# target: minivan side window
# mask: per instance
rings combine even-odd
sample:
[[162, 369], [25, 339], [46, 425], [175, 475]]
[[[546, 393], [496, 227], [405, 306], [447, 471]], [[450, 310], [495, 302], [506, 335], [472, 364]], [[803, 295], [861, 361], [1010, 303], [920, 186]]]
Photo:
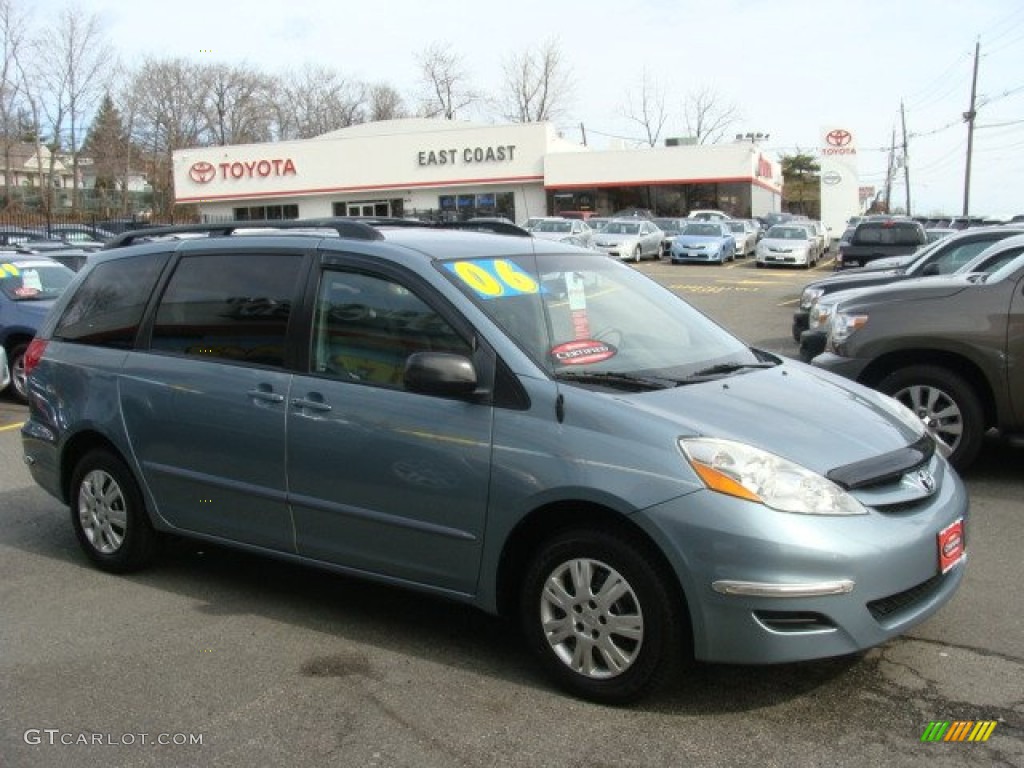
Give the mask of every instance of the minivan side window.
[[160, 300], [152, 333], [151, 349], [192, 357], [206, 357], [281, 367], [285, 364], [286, 334], [294, 295], [303, 260], [301, 254], [197, 254], [183, 257], [176, 267]]
[[113, 348], [132, 348], [141, 319], [158, 277], [169, 257], [169, 253], [153, 253], [126, 259], [116, 259], [97, 264], [87, 276], [69, 303], [53, 334], [53, 338]]
[[408, 288], [390, 279], [361, 273], [330, 270], [323, 274], [315, 312], [311, 367], [313, 372], [366, 383], [401, 388], [406, 360], [414, 352], [437, 351], [472, 356], [472, 348], [437, 312]]

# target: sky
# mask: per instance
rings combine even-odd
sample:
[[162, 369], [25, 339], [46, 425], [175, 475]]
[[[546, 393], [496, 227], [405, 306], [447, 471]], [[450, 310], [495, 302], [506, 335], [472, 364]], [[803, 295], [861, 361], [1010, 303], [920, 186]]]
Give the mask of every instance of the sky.
[[[828, 0], [572, 0], [526, 0], [489, 4], [459, 0], [371, 0], [362, 4], [348, 0], [247, 0], [243, 4], [221, 0], [78, 0], [79, 9], [98, 15], [105, 35], [126, 67], [147, 57], [187, 57], [250, 65], [268, 72], [281, 72], [310, 63], [332, 67], [351, 79], [391, 84], [413, 105], [422, 88], [417, 58], [430, 44], [444, 44], [459, 56], [472, 85], [482, 92], [500, 93], [507, 59], [554, 38], [574, 84], [565, 117], [555, 122], [566, 139], [582, 140], [582, 124], [589, 145], [601, 149], [644, 136], [641, 127], [626, 117], [646, 74], [649, 84], [664, 93], [668, 117], [661, 138], [686, 135], [683, 107], [687, 95], [707, 88], [721, 105], [734, 106], [741, 117], [729, 133], [768, 133], [763, 148], [771, 154], [816, 153], [822, 127], [844, 127], [856, 136], [861, 186], [884, 187], [893, 139], [902, 146], [901, 103], [905, 109], [912, 212], [920, 215], [963, 212], [968, 131], [963, 115], [969, 108], [976, 43], [980, 46], [969, 213], [999, 217], [1024, 213], [1024, 5], [1021, 0], [862, 0], [853, 3]], [[69, 5], [64, 0], [13, 0], [37, 22]], [[907, 192], [902, 167], [892, 190], [893, 206], [904, 206]], [[458, 117], [483, 122], [502, 122], [492, 115], [468, 112]]]

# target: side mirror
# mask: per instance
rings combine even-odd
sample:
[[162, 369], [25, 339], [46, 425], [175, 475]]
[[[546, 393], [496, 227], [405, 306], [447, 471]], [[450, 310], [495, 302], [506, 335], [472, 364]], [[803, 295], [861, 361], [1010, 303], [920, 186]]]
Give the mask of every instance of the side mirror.
[[922, 271], [922, 276], [937, 276], [942, 274], [939, 265], [936, 263], [932, 263], [925, 266]]
[[432, 352], [421, 352], [411, 354], [406, 361], [403, 376], [403, 383], [407, 390], [423, 394], [454, 397], [463, 397], [474, 393], [478, 385], [478, 380], [474, 365], [471, 360], [463, 356], [450, 353]]

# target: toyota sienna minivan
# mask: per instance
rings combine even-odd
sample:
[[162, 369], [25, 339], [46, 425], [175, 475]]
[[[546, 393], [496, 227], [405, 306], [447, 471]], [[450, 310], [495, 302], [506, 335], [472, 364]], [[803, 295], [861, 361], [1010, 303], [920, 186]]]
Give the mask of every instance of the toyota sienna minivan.
[[918, 418], [893, 400], [849, 381], [748, 346], [635, 268], [573, 246], [526, 237], [394, 224], [329, 220], [192, 226], [122, 235], [74, 278], [25, 354], [31, 414], [22, 430], [25, 459], [36, 482], [70, 508], [70, 521], [87, 558], [105, 571], [126, 572], [150, 564], [163, 534], [191, 537], [456, 600], [513, 618], [553, 681], [575, 695], [606, 703], [630, 702], [683, 673], [687, 659], [758, 664], [844, 655], [879, 644], [926, 619], [950, 599], [964, 575], [966, 492]]

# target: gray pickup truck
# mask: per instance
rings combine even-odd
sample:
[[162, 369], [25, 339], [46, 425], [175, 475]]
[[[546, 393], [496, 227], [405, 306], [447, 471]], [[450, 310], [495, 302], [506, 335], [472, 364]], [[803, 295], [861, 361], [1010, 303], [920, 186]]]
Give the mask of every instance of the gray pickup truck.
[[877, 259], [911, 254], [927, 243], [927, 236], [921, 223], [908, 219], [887, 218], [878, 220], [872, 219], [866, 220], [858, 224], [848, 244], [840, 246], [835, 263], [836, 270], [863, 266]]

